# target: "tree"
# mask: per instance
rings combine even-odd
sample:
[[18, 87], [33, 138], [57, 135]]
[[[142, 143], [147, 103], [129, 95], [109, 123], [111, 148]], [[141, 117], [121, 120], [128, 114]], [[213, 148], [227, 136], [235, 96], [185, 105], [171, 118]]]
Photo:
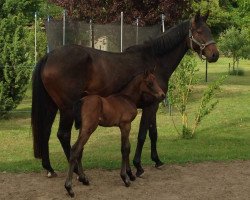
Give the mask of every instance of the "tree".
[[190, 11], [189, 0], [159, 0], [155, 1], [151, 0], [104, 0], [101, 1], [97, 0], [84, 0], [80, 1], [74, 0], [50, 0], [50, 2], [54, 3], [62, 7], [67, 10], [67, 14], [73, 18], [86, 20], [88, 23], [91, 18], [97, 23], [106, 23], [113, 22], [119, 20], [121, 11], [125, 12], [124, 13], [124, 20], [126, 23], [130, 23], [134, 22], [136, 17], [140, 18], [141, 25], [150, 25], [155, 24], [159, 22], [160, 14], [166, 14], [166, 21], [168, 25], [173, 25], [173, 23], [181, 19], [184, 13]]
[[0, 103], [0, 118], [4, 117], [20, 103], [24, 96], [31, 73], [32, 59], [30, 53], [30, 45], [27, 40], [29, 31], [27, 26], [30, 22], [31, 16], [31, 11], [37, 4], [32, 1], [19, 1], [10, 0], [6, 1], [1, 1], [0, 6], [0, 28], [1, 32], [0, 39]]
[[210, 15], [208, 19], [208, 23], [211, 27], [213, 33], [217, 35], [218, 35], [225, 30], [232, 26], [234, 26], [238, 28], [245, 26], [250, 23], [250, 17], [249, 13], [250, 9], [250, 2], [246, 0], [193, 0], [192, 3], [192, 7], [194, 11], [200, 10], [205, 13], [208, 9], [210, 11]]
[[240, 58], [250, 59], [250, 53], [249, 55], [250, 50], [250, 36], [249, 38], [250, 33], [250, 29], [246, 28], [242, 28], [241, 30], [234, 27], [231, 27], [225, 31], [220, 35], [219, 42], [220, 49], [223, 53], [224, 55], [232, 58], [232, 72], [229, 73], [231, 74], [235, 74], [237, 75], [239, 71], [239, 62]]
[[[180, 132], [176, 126], [175, 127], [178, 133], [181, 137], [187, 139], [195, 137], [195, 132], [202, 119], [212, 111], [215, 107], [218, 101], [212, 101], [216, 91], [218, 91], [220, 85], [222, 84], [223, 78], [216, 81], [212, 83], [203, 91], [203, 95], [200, 99], [200, 103], [197, 109], [193, 123], [190, 126], [190, 114], [187, 109], [189, 104], [191, 95], [194, 89], [194, 87], [198, 80], [196, 77], [196, 73], [199, 71], [197, 67], [197, 63], [193, 57], [189, 56], [185, 56], [178, 67], [173, 74], [170, 79], [168, 91], [168, 98], [171, 105], [175, 107], [181, 116], [181, 130]], [[175, 126], [175, 122], [173, 120], [174, 124]]]

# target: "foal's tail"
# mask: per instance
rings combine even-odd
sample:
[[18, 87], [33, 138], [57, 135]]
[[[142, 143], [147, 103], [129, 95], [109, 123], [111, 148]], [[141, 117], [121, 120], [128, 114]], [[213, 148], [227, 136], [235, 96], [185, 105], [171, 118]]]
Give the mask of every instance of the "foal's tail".
[[43, 143], [45, 142], [44, 138], [49, 136], [45, 136], [47, 128], [46, 128], [48, 119], [49, 112], [47, 108], [50, 105], [56, 106], [55, 105], [53, 101], [46, 91], [42, 81], [41, 78], [41, 70], [45, 64], [47, 60], [47, 55], [46, 55], [38, 62], [34, 70], [32, 80], [32, 104], [31, 117], [31, 121], [33, 140], [33, 144], [34, 154], [35, 158], [42, 158]]
[[78, 129], [81, 127], [81, 108], [83, 99], [82, 99], [78, 100], [78, 101], [74, 103], [73, 108], [74, 117], [75, 121], [75, 128]]

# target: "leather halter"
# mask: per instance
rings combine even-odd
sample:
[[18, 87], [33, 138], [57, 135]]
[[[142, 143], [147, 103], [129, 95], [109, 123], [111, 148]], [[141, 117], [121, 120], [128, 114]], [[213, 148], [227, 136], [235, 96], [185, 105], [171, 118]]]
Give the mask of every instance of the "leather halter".
[[193, 47], [193, 42], [199, 46], [200, 48], [200, 53], [199, 55], [201, 59], [205, 60], [207, 58], [203, 58], [202, 52], [208, 45], [212, 44], [216, 44], [217, 43], [213, 40], [209, 40], [208, 42], [204, 43], [202, 43], [198, 41], [193, 37], [191, 28], [190, 26], [189, 31], [190, 47], [193, 51], [194, 50]]

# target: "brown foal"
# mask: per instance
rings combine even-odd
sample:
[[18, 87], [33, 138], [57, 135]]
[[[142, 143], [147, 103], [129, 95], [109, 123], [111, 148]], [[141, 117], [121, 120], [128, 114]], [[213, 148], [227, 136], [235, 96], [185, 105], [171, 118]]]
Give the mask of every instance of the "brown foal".
[[74, 193], [72, 187], [72, 180], [74, 169], [77, 165], [78, 169], [79, 181], [88, 185], [89, 183], [88, 179], [84, 173], [81, 161], [83, 148], [90, 136], [96, 129], [98, 125], [106, 127], [116, 126], [120, 128], [121, 134], [121, 144], [122, 162], [120, 175], [126, 186], [130, 186], [130, 180], [134, 182], [135, 177], [132, 173], [129, 160], [130, 148], [129, 134], [131, 127], [131, 123], [135, 118], [137, 114], [137, 108], [141, 102], [145, 101], [142, 94], [148, 94], [159, 100], [163, 100], [166, 96], [158, 84], [154, 75], [150, 72], [145, 72], [144, 74], [140, 74], [134, 77], [122, 91], [116, 94], [105, 97], [106, 98], [96, 95], [88, 95], [75, 104], [76, 126], [80, 127], [79, 135], [76, 143], [72, 146], [69, 164], [69, 169], [65, 185], [65, 187], [71, 197], [74, 197]]

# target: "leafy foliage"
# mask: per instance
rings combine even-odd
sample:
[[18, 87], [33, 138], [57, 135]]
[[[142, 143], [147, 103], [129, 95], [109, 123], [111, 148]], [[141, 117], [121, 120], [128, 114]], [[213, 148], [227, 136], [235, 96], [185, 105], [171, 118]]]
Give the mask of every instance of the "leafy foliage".
[[155, 1], [149, 0], [101, 0], [103, 1], [95, 0], [90, 1], [86, 0], [79, 1], [75, 0], [49, 0], [52, 2], [66, 9], [69, 15], [74, 18], [81, 19], [88, 21], [92, 19], [97, 23], [106, 23], [113, 22], [119, 20], [121, 11], [125, 12], [124, 13], [124, 20], [126, 23], [130, 23], [134, 22], [136, 17], [140, 18], [141, 25], [146, 25], [155, 24], [159, 22], [160, 14], [165, 14], [167, 24], [171, 25], [175, 22], [179, 20], [184, 15], [182, 14], [190, 11], [189, 0], [159, 0]]
[[245, 0], [193, 0], [192, 2], [192, 6], [194, 11], [200, 10], [205, 13], [208, 9], [210, 11], [210, 15], [208, 19], [208, 23], [211, 27], [213, 33], [217, 35], [218, 35], [226, 29], [227, 29], [232, 26], [234, 26], [238, 28], [243, 27], [250, 23], [250, 2]]
[[189, 125], [189, 114], [187, 108], [190, 102], [190, 97], [194, 88], [194, 86], [198, 80], [195, 76], [198, 71], [197, 62], [190, 56], [185, 56], [177, 69], [171, 77], [169, 84], [168, 94], [169, 100], [172, 105], [177, 108], [181, 116], [182, 131], [179, 131], [175, 125], [175, 127], [179, 135], [183, 138], [188, 139], [194, 137], [196, 129], [200, 123], [203, 118], [210, 113], [215, 107], [218, 102], [219, 101], [211, 102], [217, 90], [218, 92], [219, 87], [224, 79], [224, 78], [214, 82], [205, 89], [202, 96], [200, 100], [200, 105], [195, 116], [194, 122], [192, 126]]
[[0, 39], [0, 102], [0, 118], [6, 117], [7, 113], [15, 108], [20, 103], [24, 96], [30, 76], [32, 68], [30, 66], [32, 65], [31, 61], [33, 59], [29, 53], [30, 49], [30, 43], [27, 41], [29, 29], [25, 25], [29, 23], [29, 18], [30, 16], [28, 10], [30, 11], [31, 7], [36, 5], [36, 3], [32, 3], [32, 1], [18, 1], [18, 2], [9, 0], [2, 2], [0, 9], [1, 13], [0, 18], [0, 28], [1, 32]]
[[[249, 55], [250, 49], [250, 36], [249, 38], [250, 33], [250, 29], [248, 28], [242, 28], [241, 30], [234, 27], [231, 27], [225, 31], [220, 35], [219, 42], [220, 49], [223, 53], [225, 56], [233, 58], [232, 59], [232, 74], [236, 74], [237, 76], [239, 69], [239, 60], [242, 58], [249, 59], [250, 57], [250, 53]], [[230, 69], [230, 73], [231, 75], [231, 71]]]

